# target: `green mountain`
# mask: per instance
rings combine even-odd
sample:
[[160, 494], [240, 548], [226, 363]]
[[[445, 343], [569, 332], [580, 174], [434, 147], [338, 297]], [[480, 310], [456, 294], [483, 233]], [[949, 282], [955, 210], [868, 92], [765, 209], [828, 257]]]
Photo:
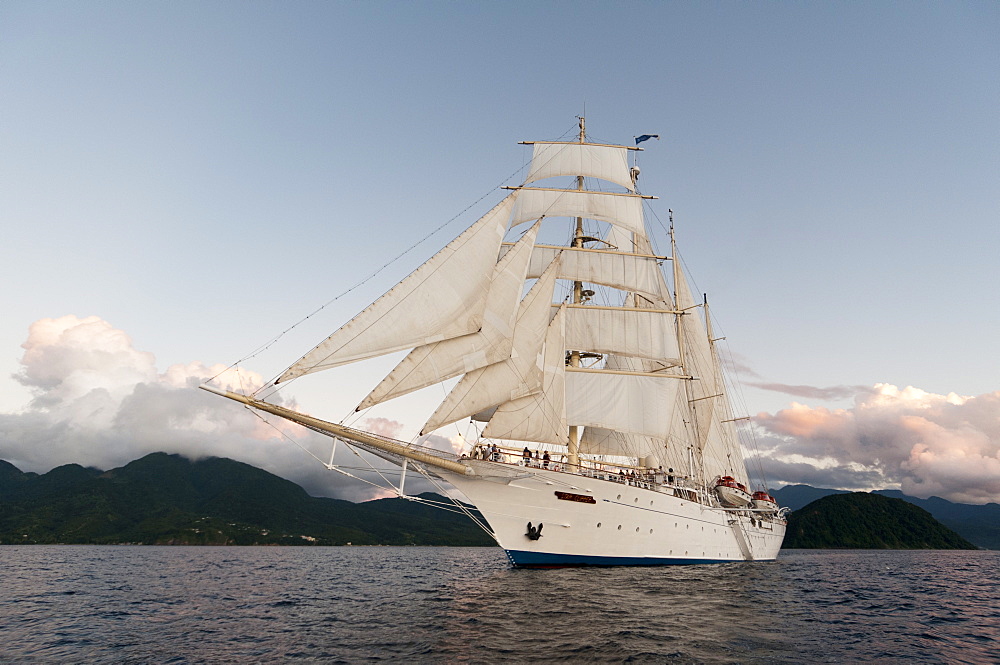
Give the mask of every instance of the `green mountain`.
[[[0, 544], [47, 543], [109, 544], [114, 543], [159, 544], [416, 545], [492, 546], [495, 542], [464, 515], [397, 498], [359, 503], [309, 496], [301, 487], [257, 468], [220, 457], [193, 462], [177, 455], [155, 453], [108, 472], [73, 464], [58, 467], [45, 474], [25, 473], [5, 461], [0, 461]], [[926, 512], [909, 504], [921, 502], [937, 517], [977, 545], [995, 548], [1000, 537], [1000, 505], [966, 506], [934, 498], [923, 501], [892, 492], [851, 494], [805, 486], [792, 486], [773, 492], [783, 506], [808, 499], [812, 502], [790, 514], [785, 547], [944, 548], [973, 546], [940, 525]], [[443, 501], [438, 495], [421, 495]]]
[[903, 500], [870, 493], [858, 492], [831, 495], [818, 499], [789, 515], [784, 548], [907, 549], [977, 549], [974, 545], [935, 520], [929, 512]]
[[803, 507], [816, 500], [832, 494], [838, 494], [849, 493], [849, 490], [841, 490], [822, 488], [817, 488], [807, 485], [790, 485], [777, 489], [770, 490], [770, 494], [777, 500], [780, 506], [785, 506], [793, 510], [798, 510]]
[[[903, 500], [926, 510], [937, 520], [979, 548], [1000, 550], [1000, 504], [993, 503], [978, 505], [954, 503], [938, 497], [924, 499], [908, 496], [897, 490], [877, 490], [872, 493]], [[771, 492], [781, 506], [786, 506], [795, 511], [818, 499], [833, 494], [849, 493], [844, 490], [817, 488], [806, 485], [790, 485]]]
[[[489, 546], [495, 543], [465, 516], [398, 498], [359, 503], [309, 496], [300, 486], [254, 467], [224, 458], [210, 458], [195, 462], [176, 455], [155, 453], [108, 472], [72, 464], [58, 467], [43, 475], [23, 473], [11, 464], [0, 461], [0, 544], [68, 543], [85, 544], [109, 544], [113, 543], [245, 545], [262, 544], [305, 545], [424, 545]], [[446, 500], [432, 494], [423, 497]]]
[[981, 505], [971, 505], [954, 503], [935, 496], [925, 499], [910, 497], [897, 490], [878, 490], [874, 493], [893, 498], [898, 498], [913, 504], [929, 512], [940, 522], [978, 547], [986, 549], [1000, 550], [1000, 504], [992, 503]]

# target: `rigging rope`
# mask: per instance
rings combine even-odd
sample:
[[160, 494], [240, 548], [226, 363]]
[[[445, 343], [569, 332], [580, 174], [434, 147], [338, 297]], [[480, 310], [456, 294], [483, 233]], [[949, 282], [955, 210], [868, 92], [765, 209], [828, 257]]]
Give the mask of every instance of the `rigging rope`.
[[[360, 454], [353, 442], [332, 435], [316, 428], [305, 426], [309, 429], [325, 436], [342, 442], [359, 459], [365, 462], [371, 471], [377, 474], [386, 484], [381, 485], [346, 471], [344, 467], [325, 462], [296, 440], [278, 428], [259, 412], [246, 405], [245, 408], [274, 430], [283, 438], [291, 442], [328, 469], [377, 488], [394, 491], [400, 498], [420, 503], [424, 503], [445, 511], [464, 514], [499, 544], [497, 537], [491, 529], [462, 503], [447, 494], [447, 490], [441, 486], [440, 482], [425, 470], [422, 465], [414, 462], [410, 468], [413, 468], [445, 496], [457, 510], [452, 509], [446, 504], [417, 496], [410, 496], [403, 493], [387, 478], [383, 472], [372, 465], [370, 461]], [[354, 470], [365, 470], [357, 467], [345, 467]]]
[[[268, 349], [288, 333], [332, 304], [370, 281], [390, 266], [435, 235], [509, 182], [526, 167], [523, 165], [518, 169], [514, 171], [496, 186], [458, 213], [434, 229], [410, 247], [406, 249], [360, 281], [328, 301], [245, 356], [231, 364], [208, 380], [212, 381], [233, 368], [259, 355]], [[282, 389], [274, 386], [273, 380], [269, 384], [273, 389], [261, 398], [265, 399]]]
[[[433, 230], [410, 247], [386, 263], [364, 279], [327, 302], [273, 338], [268, 342], [255, 350], [249, 355], [237, 361], [215, 376], [211, 380], [216, 378], [229, 369], [264, 352], [286, 334], [317, 314], [331, 304], [365, 284], [391, 265], [446, 227], [514, 178], [519, 173], [525, 169], [527, 164], [523, 162], [521, 167], [510, 174], [498, 185], [448, 220]], [[272, 388], [262, 399], [269, 397], [282, 389], [275, 386], [272, 379], [267, 387]], [[559, 139], [563, 138], [573, 130], [567, 130]], [[287, 371], [287, 367], [274, 378]]]

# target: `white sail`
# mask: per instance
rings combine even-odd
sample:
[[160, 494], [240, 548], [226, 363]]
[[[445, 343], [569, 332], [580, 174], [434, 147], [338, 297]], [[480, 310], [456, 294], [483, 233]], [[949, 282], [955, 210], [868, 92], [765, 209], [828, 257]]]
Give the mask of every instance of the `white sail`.
[[512, 216], [510, 226], [512, 228], [522, 223], [536, 220], [542, 217], [578, 217], [602, 221], [618, 225], [640, 235], [645, 235], [642, 212], [642, 197], [638, 195], [574, 190], [521, 188]]
[[[639, 234], [634, 234], [618, 226], [612, 225], [609, 229], [604, 242], [624, 252], [630, 252], [642, 256], [656, 255], [647, 236]], [[671, 309], [673, 302], [670, 290], [664, 278], [662, 271], [658, 269], [659, 261], [656, 268], [649, 277], [654, 286], [644, 289], [629, 288], [625, 290], [640, 294], [649, 300], [656, 308]], [[636, 306], [642, 306], [640, 302]]]
[[[688, 312], [680, 318], [683, 329], [686, 368], [697, 380], [690, 382], [690, 402], [703, 472], [707, 480], [717, 475], [731, 475], [744, 484], [749, 483], [737, 440], [729, 435], [735, 433], [732, 427], [727, 428], [719, 421], [727, 417], [728, 412], [725, 406], [724, 385], [705, 326], [683, 273], [678, 271], [675, 287], [678, 308]], [[738, 456], [741, 464], [734, 466], [733, 461]]]
[[703, 463], [706, 468], [706, 477], [710, 480], [717, 475], [729, 475], [748, 486], [750, 484], [746, 470], [746, 465], [741, 450], [737, 444], [738, 437], [733, 422], [725, 422], [719, 418], [715, 418], [711, 423], [707, 440], [703, 453]]
[[665, 439], [670, 432], [671, 411], [663, 406], [673, 403], [681, 382], [677, 378], [609, 372], [600, 370], [581, 371], [567, 371], [566, 377], [567, 407], [567, 420], [570, 425], [593, 426], [633, 434], [650, 436]]
[[573, 143], [548, 143], [536, 142], [533, 147], [533, 154], [530, 171], [524, 183], [528, 183], [547, 178], [561, 176], [579, 176], [594, 177], [613, 182], [633, 191], [634, 186], [627, 160], [628, 149], [624, 147]]
[[412, 350], [356, 408], [360, 410], [419, 389], [503, 360], [510, 357], [515, 321], [528, 263], [539, 226], [537, 222], [501, 259], [495, 267], [484, 312], [482, 328], [474, 333], [421, 346]]
[[687, 451], [682, 441], [676, 442], [669, 442], [653, 437], [629, 434], [597, 427], [586, 427], [579, 443], [580, 454], [601, 455], [634, 458], [638, 460], [645, 460], [651, 457], [657, 461], [657, 466], [661, 466], [665, 469], [673, 469], [677, 475], [685, 475], [688, 469]]
[[555, 280], [557, 260], [534, 285], [522, 301], [515, 326], [511, 357], [505, 361], [492, 364], [465, 374], [423, 427], [421, 434], [432, 431], [442, 426], [473, 415], [486, 409], [539, 391], [542, 386], [543, 347], [550, 318], [550, 308]]
[[570, 349], [600, 353], [612, 353], [661, 361], [671, 365], [678, 363], [679, 353], [674, 327], [674, 315], [664, 310], [654, 310], [629, 307], [579, 306], [568, 306], [566, 326], [566, 345]]
[[614, 288], [641, 293], [651, 298], [659, 297], [663, 281], [658, 258], [651, 255], [640, 255], [610, 250], [574, 248], [562, 248], [550, 246], [535, 246], [528, 269], [528, 278], [538, 277], [556, 254], [562, 253], [558, 278], [609, 286]]
[[470, 228], [337, 331], [306, 354], [281, 375], [276, 382], [282, 382], [310, 373], [420, 345], [468, 334], [480, 330], [491, 277], [505, 229], [505, 223], [516, 196], [508, 196]]
[[600, 427], [590, 426], [585, 428], [579, 443], [579, 453], [590, 455], [602, 455], [641, 458], [659, 453], [664, 447], [663, 441], [652, 437], [628, 434]]
[[492, 415], [483, 433], [485, 437], [566, 445], [568, 440], [568, 428], [566, 418], [565, 385], [565, 341], [564, 320], [565, 307], [561, 307], [549, 325], [545, 340], [542, 388], [540, 392], [501, 404]]

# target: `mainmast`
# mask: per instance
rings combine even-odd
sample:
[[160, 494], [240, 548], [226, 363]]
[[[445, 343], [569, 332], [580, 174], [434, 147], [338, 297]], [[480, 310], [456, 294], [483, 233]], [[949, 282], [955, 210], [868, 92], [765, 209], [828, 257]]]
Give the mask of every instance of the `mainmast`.
[[[568, 462], [574, 470], [579, 468], [579, 427], [574, 425], [569, 427], [568, 448]], [[582, 248], [584, 243], [583, 217], [577, 217], [574, 237], [572, 246], [576, 248]], [[573, 281], [573, 304], [581, 304], [583, 297], [583, 281]], [[572, 350], [570, 357], [570, 367], [581, 367], [581, 355], [579, 350]], [[580, 116], [579, 121], [579, 141], [582, 145], [585, 141], [585, 116]], [[581, 192], [584, 188], [584, 178], [581, 174], [577, 179], [577, 190]]]

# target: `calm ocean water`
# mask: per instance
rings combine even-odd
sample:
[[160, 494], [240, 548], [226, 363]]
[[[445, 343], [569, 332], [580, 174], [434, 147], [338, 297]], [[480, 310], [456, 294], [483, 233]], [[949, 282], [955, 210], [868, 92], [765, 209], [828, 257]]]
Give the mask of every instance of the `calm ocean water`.
[[345, 663], [380, 661], [444, 663], [542, 662], [813, 663], [1000, 663], [1000, 552], [786, 551], [777, 562], [680, 567], [536, 570], [512, 570], [499, 548], [213, 548], [101, 546], [1, 546], [0, 662], [176, 663], [289, 661]]

